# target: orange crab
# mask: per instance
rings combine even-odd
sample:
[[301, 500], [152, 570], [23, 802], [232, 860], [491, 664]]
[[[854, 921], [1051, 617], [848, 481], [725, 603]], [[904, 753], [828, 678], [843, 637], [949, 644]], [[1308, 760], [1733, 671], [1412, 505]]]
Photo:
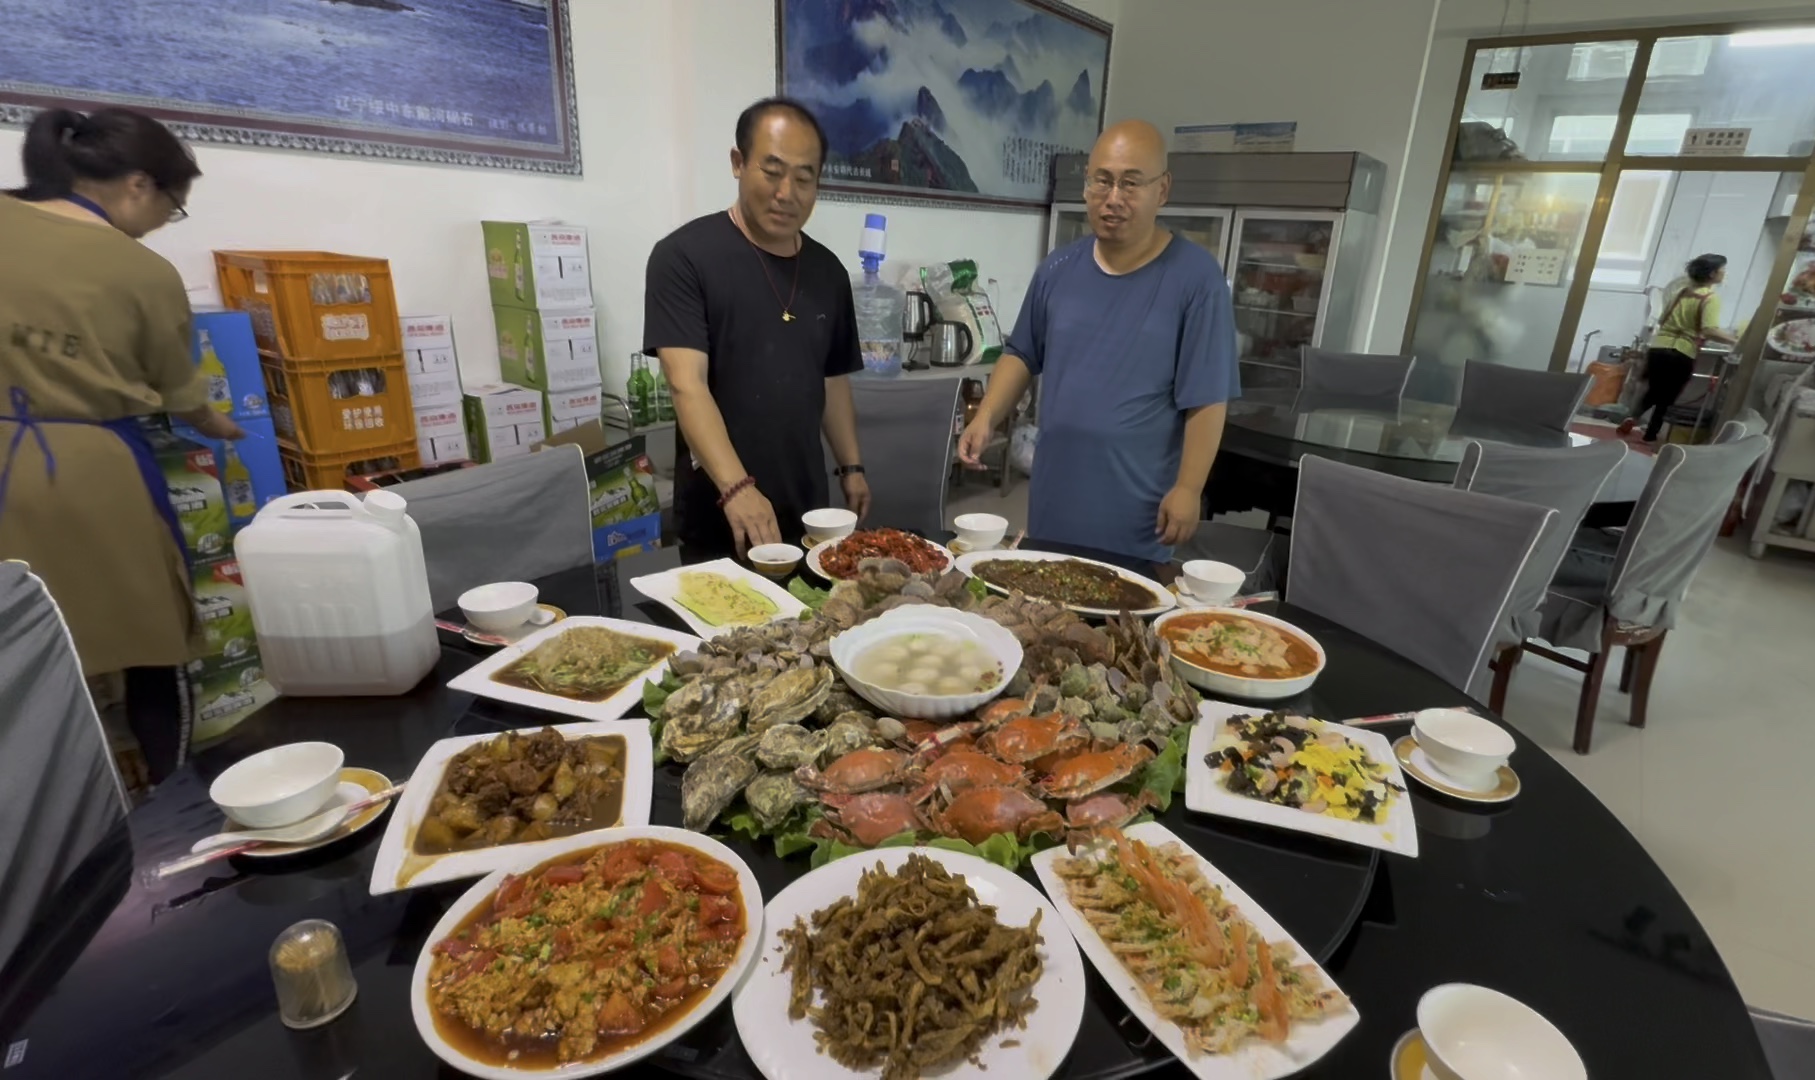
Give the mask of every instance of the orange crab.
[[909, 755], [905, 752], [871, 747], [852, 751], [838, 758], [821, 771], [810, 765], [801, 766], [795, 773], [796, 780], [809, 789], [840, 794], [856, 794], [871, 791], [909, 779]]
[[932, 828], [943, 835], [961, 838], [973, 844], [980, 844], [996, 833], [1012, 834], [1024, 841], [1035, 832], [1057, 833], [1064, 828], [1064, 819], [1023, 789], [999, 785], [982, 785], [970, 788], [957, 795], [943, 811], [934, 808], [927, 816]]
[[1078, 754], [1061, 760], [1041, 782], [1037, 789], [1040, 794], [1048, 798], [1075, 799], [1092, 794], [1124, 779], [1156, 755], [1145, 745], [1119, 744], [1108, 750]]
[[949, 797], [969, 788], [982, 785], [1016, 786], [1025, 779], [1025, 770], [1018, 766], [1006, 763], [972, 749], [954, 749], [932, 761], [924, 771], [927, 780], [936, 785]]
[[909, 830], [919, 831], [927, 826], [919, 806], [931, 795], [932, 788], [928, 786], [908, 794], [873, 792], [861, 794], [828, 794], [821, 797], [827, 815], [814, 824], [809, 834], [851, 842], [864, 847], [874, 847], [889, 838]]
[[1104, 792], [1071, 801], [1066, 808], [1066, 822], [1072, 829], [1085, 830], [1104, 828], [1121, 828], [1147, 810], [1157, 808], [1159, 799], [1151, 792], [1144, 790], [1134, 795]]
[[1026, 716], [1006, 721], [988, 732], [977, 741], [979, 749], [1009, 763], [1020, 764], [1082, 748], [1090, 741], [1089, 731], [1075, 718], [1061, 712], [1038, 717]]

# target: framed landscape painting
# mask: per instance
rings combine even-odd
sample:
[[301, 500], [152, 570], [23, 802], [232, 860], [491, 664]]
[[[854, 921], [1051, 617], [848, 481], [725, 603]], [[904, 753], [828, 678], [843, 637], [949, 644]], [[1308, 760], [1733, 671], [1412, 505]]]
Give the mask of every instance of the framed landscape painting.
[[821, 188], [834, 193], [999, 206], [1042, 206], [1049, 197], [1053, 154], [1088, 150], [1101, 130], [1111, 38], [1111, 25], [1057, 0], [777, 0], [779, 90], [809, 106], [827, 131], [828, 160]]
[[87, 111], [115, 104], [148, 112], [195, 140], [474, 166], [575, 174], [581, 172], [566, 0], [6, 0], [0, 35], [0, 123], [23, 124], [40, 108], [59, 106]]

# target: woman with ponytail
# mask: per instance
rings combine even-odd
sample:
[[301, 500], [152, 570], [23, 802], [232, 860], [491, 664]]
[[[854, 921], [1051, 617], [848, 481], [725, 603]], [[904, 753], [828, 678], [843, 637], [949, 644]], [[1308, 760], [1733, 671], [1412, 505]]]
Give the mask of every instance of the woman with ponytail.
[[200, 640], [182, 534], [138, 418], [168, 412], [214, 438], [243, 438], [239, 425], [208, 406], [206, 382], [191, 359], [191, 311], [177, 270], [138, 240], [186, 214], [185, 203], [200, 170], [185, 145], [157, 120], [126, 109], [104, 109], [91, 115], [55, 108], [38, 113], [25, 135], [23, 187], [0, 195], [0, 559], [22, 559], [45, 581], [69, 624], [86, 676], [124, 675], [128, 720], [142, 745], [154, 782], [181, 763], [189, 737], [181, 674]]

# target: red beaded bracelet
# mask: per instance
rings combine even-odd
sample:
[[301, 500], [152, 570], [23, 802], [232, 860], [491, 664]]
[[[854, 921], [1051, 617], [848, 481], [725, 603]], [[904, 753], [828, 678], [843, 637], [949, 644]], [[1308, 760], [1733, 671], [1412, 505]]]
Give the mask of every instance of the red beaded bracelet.
[[747, 475], [728, 488], [720, 495], [717, 501], [718, 507], [722, 509], [728, 502], [747, 488], [754, 486], [755, 480], [753, 476]]

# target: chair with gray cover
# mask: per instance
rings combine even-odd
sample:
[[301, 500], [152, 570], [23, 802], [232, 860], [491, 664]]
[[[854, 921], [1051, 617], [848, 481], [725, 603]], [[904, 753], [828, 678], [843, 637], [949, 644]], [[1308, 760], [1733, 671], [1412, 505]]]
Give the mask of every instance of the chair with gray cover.
[[1472, 360], [1466, 360], [1452, 431], [1463, 434], [1473, 432], [1486, 435], [1495, 428], [1532, 429], [1566, 432], [1589, 387], [1590, 377], [1587, 373], [1557, 372], [1527, 369]]
[[[1628, 453], [1623, 443], [1609, 438], [1578, 447], [1542, 448], [1473, 441], [1467, 445], [1454, 482], [1456, 488], [1544, 506], [1556, 511], [1521, 575], [1496, 638], [1496, 648], [1515, 646], [1537, 633], [1548, 588], [1590, 506]], [[1512, 667], [1495, 660], [1489, 702], [1493, 711], [1501, 714]]]
[[1516, 585], [1554, 510], [1524, 502], [1422, 483], [1307, 455], [1301, 459], [1286, 600], [1360, 633], [1473, 695], [1486, 680], [1487, 662]]
[[1556, 647], [1584, 650], [1590, 654], [1585, 662], [1529, 640], [1503, 651], [1498, 663], [1511, 666], [1524, 651], [1537, 654], [1583, 673], [1573, 745], [1579, 754], [1589, 752], [1600, 690], [1609, 656], [1616, 646], [1627, 650], [1619, 688], [1632, 696], [1629, 724], [1645, 727], [1649, 692], [1664, 639], [1679, 617], [1690, 582], [1712, 545], [1737, 483], [1768, 450], [1769, 438], [1755, 434], [1729, 443], [1695, 447], [1668, 444], [1660, 446], [1649, 478], [1626, 528], [1617, 537], [1599, 529], [1579, 529], [1547, 593], [1536, 638]]
[[1766, 1059], [1776, 1080], [1805, 1080], [1815, 1076], [1815, 1022], [1774, 1012], [1757, 1007], [1750, 1007], [1749, 1011], [1765, 1052]]
[[[865, 472], [872, 499], [867, 523], [922, 533], [935, 533], [946, 529], [945, 502], [954, 449], [954, 427], [962, 379], [886, 379], [857, 376], [850, 379]], [[835, 505], [842, 505], [836, 479], [829, 485]], [[835, 464], [827, 447], [828, 472]]]
[[407, 512], [421, 531], [432, 602], [437, 612], [453, 606], [463, 592], [478, 585], [500, 581], [531, 581], [562, 571], [593, 565], [593, 549], [589, 489], [582, 451], [575, 445], [549, 446], [527, 455], [403, 483], [389, 489], [407, 501]]
[[0, 705], [0, 820], [7, 823], [0, 836], [0, 966], [12, 954], [46, 902], [92, 850], [128, 813], [127, 797], [67, 627], [45, 585], [23, 562], [0, 562]]
[[1402, 398], [1414, 361], [1412, 356], [1336, 352], [1304, 345], [1301, 354], [1301, 391], [1336, 398], [1376, 399], [1391, 402]]
[[1281, 577], [1279, 563], [1283, 561], [1288, 536], [1268, 528], [1243, 526], [1232, 523], [1206, 520], [1200, 522], [1193, 536], [1174, 548], [1174, 560], [1181, 563], [1201, 559], [1223, 562], [1241, 569], [1246, 576], [1242, 589], [1243, 594], [1275, 590]]

